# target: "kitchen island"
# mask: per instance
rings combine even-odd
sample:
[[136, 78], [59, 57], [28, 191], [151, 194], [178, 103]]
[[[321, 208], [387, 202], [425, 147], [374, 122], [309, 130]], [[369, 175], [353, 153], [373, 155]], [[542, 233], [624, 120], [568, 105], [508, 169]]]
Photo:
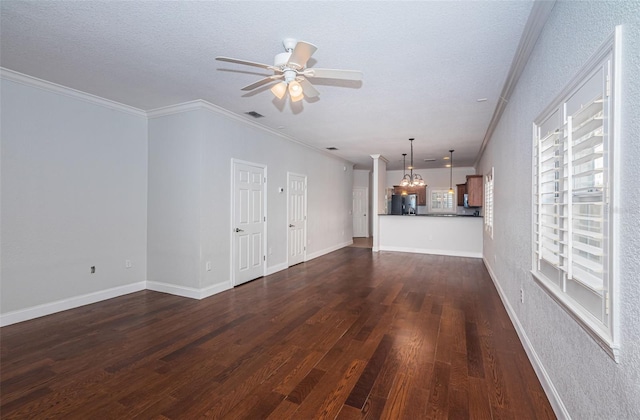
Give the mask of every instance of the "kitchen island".
[[392, 215], [380, 214], [379, 219], [379, 238], [378, 247], [380, 251], [393, 251], [467, 257], [482, 258], [483, 236], [483, 217], [477, 216], [446, 214], [405, 215]]

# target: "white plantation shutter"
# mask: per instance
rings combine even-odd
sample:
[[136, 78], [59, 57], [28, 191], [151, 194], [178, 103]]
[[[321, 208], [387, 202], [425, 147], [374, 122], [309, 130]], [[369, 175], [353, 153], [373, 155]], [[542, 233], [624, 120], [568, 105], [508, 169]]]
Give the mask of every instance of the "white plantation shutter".
[[454, 203], [455, 194], [449, 194], [448, 190], [431, 190], [430, 197], [431, 197], [429, 205], [430, 205], [430, 211], [438, 213], [443, 212], [455, 212], [456, 209]]
[[484, 206], [484, 219], [485, 229], [490, 235], [493, 239], [493, 218], [494, 206], [493, 202], [494, 178], [494, 168], [492, 167], [490, 171], [485, 175], [484, 192], [484, 197], [485, 201]]
[[534, 124], [533, 170], [534, 174], [533, 197], [533, 275], [567, 309], [571, 311], [608, 352], [615, 357], [617, 353], [617, 344], [614, 329], [611, 295], [614, 279], [612, 267], [613, 256], [611, 235], [613, 220], [611, 201], [614, 123], [617, 116], [613, 111], [614, 99], [611, 88], [614, 74], [614, 42], [612, 37], [610, 44], [581, 74]]

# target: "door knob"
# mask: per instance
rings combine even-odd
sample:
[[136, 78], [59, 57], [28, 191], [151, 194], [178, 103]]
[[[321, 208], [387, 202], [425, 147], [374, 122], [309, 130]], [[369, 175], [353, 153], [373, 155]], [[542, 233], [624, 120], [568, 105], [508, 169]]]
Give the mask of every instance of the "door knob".
[[236, 233], [243, 232], [244, 232], [244, 230], [237, 228], [235, 230]]
[[289, 224], [290, 229], [291, 227], [295, 227], [295, 225], [291, 224]]

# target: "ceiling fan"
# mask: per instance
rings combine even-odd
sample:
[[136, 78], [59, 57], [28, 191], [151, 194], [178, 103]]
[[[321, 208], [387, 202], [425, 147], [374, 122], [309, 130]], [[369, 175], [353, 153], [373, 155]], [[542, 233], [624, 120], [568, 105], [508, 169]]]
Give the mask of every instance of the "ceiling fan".
[[319, 93], [307, 78], [325, 78], [356, 81], [362, 80], [362, 71], [314, 68], [306, 68], [307, 62], [316, 50], [316, 46], [310, 43], [288, 38], [282, 41], [286, 52], [277, 54], [274, 59], [274, 64], [270, 65], [244, 60], [221, 56], [216, 57], [216, 60], [252, 66], [272, 70], [274, 74], [242, 88], [242, 90], [249, 91], [271, 82], [278, 81], [270, 90], [277, 98], [282, 99], [288, 90], [292, 102], [297, 102], [305, 96], [309, 98], [317, 97]]

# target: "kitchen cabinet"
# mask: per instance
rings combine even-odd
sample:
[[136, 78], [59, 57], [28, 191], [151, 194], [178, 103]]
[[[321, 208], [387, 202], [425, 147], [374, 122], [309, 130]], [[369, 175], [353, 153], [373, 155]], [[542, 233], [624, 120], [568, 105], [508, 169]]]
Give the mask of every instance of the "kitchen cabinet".
[[468, 195], [468, 203], [469, 207], [479, 207], [483, 206], [483, 175], [467, 175], [466, 192]]
[[464, 206], [464, 194], [466, 194], [466, 184], [457, 184], [457, 206]]
[[409, 186], [405, 187], [403, 186], [394, 186], [394, 194], [399, 195], [413, 194], [417, 194], [418, 206], [427, 206], [426, 193], [426, 185], [421, 187], [417, 186], [413, 187]]

